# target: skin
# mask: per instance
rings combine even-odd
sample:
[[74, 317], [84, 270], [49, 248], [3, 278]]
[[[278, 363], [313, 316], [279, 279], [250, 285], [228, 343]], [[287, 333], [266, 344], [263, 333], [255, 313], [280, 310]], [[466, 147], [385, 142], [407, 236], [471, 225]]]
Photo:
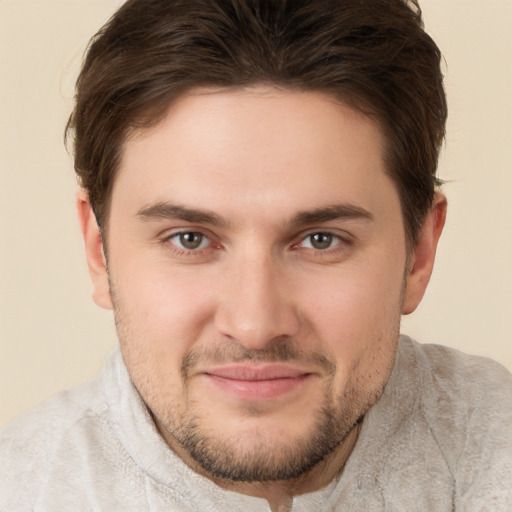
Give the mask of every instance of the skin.
[[133, 134], [125, 144], [122, 162], [112, 193], [108, 237], [108, 271], [101, 238], [85, 191], [78, 194], [78, 208], [97, 305], [114, 310], [122, 354], [133, 381], [152, 413], [160, 432], [171, 448], [192, 468], [230, 490], [267, 498], [274, 511], [290, 503], [290, 496], [322, 488], [339, 473], [357, 440], [359, 421], [380, 395], [390, 375], [396, 351], [401, 314], [411, 313], [421, 300], [431, 274], [437, 243], [445, 220], [446, 200], [438, 193], [413, 250], [407, 254], [402, 214], [396, 187], [385, 171], [383, 134], [374, 122], [323, 94], [259, 86], [241, 90], [196, 90], [175, 101], [159, 125]]

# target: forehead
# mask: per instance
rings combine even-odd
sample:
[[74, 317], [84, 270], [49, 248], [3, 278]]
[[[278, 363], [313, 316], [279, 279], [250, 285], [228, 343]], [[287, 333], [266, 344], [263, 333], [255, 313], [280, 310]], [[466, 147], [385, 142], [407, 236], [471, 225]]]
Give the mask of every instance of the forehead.
[[171, 200], [185, 205], [200, 202], [210, 209], [247, 210], [252, 203], [256, 209], [279, 203], [281, 211], [288, 210], [291, 216], [296, 210], [357, 199], [371, 203], [380, 191], [393, 186], [385, 172], [383, 153], [383, 138], [379, 127], [369, 118], [341, 103], [331, 96], [317, 92], [306, 92], [259, 86], [238, 90], [201, 89], [190, 92], [173, 103], [164, 117], [156, 126], [136, 132], [126, 141], [119, 173], [113, 190], [112, 208], [117, 204], [127, 206], [129, 201], [142, 207], [145, 203]]

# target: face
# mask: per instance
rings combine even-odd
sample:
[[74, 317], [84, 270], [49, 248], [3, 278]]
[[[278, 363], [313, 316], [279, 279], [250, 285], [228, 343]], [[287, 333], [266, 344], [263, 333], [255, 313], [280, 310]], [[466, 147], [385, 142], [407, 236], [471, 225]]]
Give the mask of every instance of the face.
[[100, 268], [95, 276], [96, 300], [101, 306], [113, 307], [123, 356], [133, 382], [153, 414], [168, 444], [189, 463], [216, 477], [248, 481], [277, 480], [298, 477], [335, 450], [380, 394], [392, 368], [397, 343], [400, 316], [408, 287], [406, 243], [398, 193], [384, 168], [382, 136], [378, 127], [367, 118], [319, 93], [258, 88], [233, 91], [198, 90], [178, 100], [158, 126], [136, 133], [126, 142], [123, 160], [113, 189], [108, 236], [108, 274]]

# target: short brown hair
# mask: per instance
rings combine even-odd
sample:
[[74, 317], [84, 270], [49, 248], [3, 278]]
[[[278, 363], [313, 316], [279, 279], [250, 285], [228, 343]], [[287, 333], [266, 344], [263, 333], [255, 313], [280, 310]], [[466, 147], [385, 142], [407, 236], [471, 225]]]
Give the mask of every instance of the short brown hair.
[[199, 86], [241, 87], [262, 83], [297, 89], [323, 91], [375, 118], [386, 136], [386, 167], [399, 192], [408, 243], [413, 243], [433, 200], [435, 190], [438, 155], [444, 136], [447, 109], [440, 66], [441, 54], [435, 43], [424, 31], [420, 8], [414, 0], [276, 0], [128, 0], [92, 39], [76, 86], [76, 105], [65, 132], [74, 134], [75, 167], [82, 187], [87, 190], [99, 225], [104, 228], [107, 221], [112, 186], [121, 160], [123, 143], [132, 129], [157, 123], [164, 115], [170, 102], [188, 90]]

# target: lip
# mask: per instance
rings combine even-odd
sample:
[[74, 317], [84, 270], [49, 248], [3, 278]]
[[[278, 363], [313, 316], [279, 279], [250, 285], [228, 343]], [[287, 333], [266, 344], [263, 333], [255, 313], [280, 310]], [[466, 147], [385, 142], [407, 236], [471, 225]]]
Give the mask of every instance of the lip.
[[257, 401], [274, 399], [292, 392], [297, 389], [314, 375], [302, 369], [284, 365], [267, 365], [263, 366], [251, 365], [234, 365], [211, 369], [202, 373], [211, 383], [222, 391], [242, 400], [249, 401]]

